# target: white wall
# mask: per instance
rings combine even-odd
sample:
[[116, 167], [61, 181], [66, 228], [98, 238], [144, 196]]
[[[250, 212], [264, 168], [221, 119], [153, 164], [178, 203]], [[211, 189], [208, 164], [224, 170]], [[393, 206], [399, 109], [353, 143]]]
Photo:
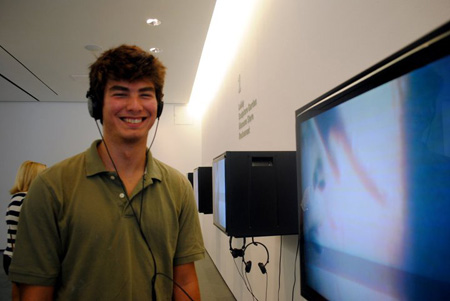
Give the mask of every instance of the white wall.
[[[200, 166], [201, 158], [201, 122], [186, 117], [185, 106], [177, 105], [165, 104], [163, 112], [160, 119], [160, 123], [153, 146], [151, 148], [153, 156], [170, 165], [185, 174], [192, 172], [194, 168]], [[149, 132], [148, 145], [153, 137], [155, 127]]]
[[[86, 103], [17, 102], [0, 102], [0, 152], [1, 156], [0, 165], [0, 193], [2, 200], [0, 204], [0, 211], [3, 217], [10, 197], [9, 190], [13, 185], [17, 169], [24, 160], [31, 160], [44, 163], [49, 166], [63, 159], [83, 151], [89, 147], [92, 141], [100, 137], [93, 119], [89, 116]], [[183, 111], [181, 106], [165, 104], [155, 141], [152, 147], [152, 152], [155, 157], [173, 166], [185, 174], [200, 165], [200, 125], [197, 121], [190, 124], [179, 124], [182, 118], [175, 118], [174, 110]], [[4, 249], [6, 245], [6, 223], [0, 219], [0, 237], [0, 249]], [[153, 138], [154, 130], [149, 133], [149, 142]]]
[[[204, 116], [202, 127], [202, 165], [211, 165], [213, 158], [225, 151], [252, 150], [295, 150], [295, 110], [353, 76], [359, 73], [449, 20], [450, 4], [448, 0], [369, 1], [351, 0], [330, 1], [292, 0], [259, 0], [255, 17], [251, 23], [251, 28], [224, 80], [221, 89]], [[207, 249], [220, 272], [238, 300], [252, 300], [239, 275], [229, 252], [228, 238], [212, 224], [212, 215], [200, 215]], [[294, 276], [295, 256], [297, 236], [285, 236], [283, 240], [280, 300], [290, 300]], [[266, 244], [270, 252], [268, 295], [267, 300], [278, 300], [278, 268], [280, 237], [267, 237], [256, 239]], [[250, 134], [239, 140], [239, 102], [244, 101], [246, 105], [256, 98], [257, 106], [251, 110], [254, 118], [250, 123]], [[259, 300], [265, 300], [266, 279], [256, 267], [248, 274], [254, 293]], [[257, 262], [264, 260], [264, 250], [256, 248], [245, 258]], [[295, 300], [300, 300], [299, 291], [298, 268]], [[233, 246], [240, 247], [238, 239]]]

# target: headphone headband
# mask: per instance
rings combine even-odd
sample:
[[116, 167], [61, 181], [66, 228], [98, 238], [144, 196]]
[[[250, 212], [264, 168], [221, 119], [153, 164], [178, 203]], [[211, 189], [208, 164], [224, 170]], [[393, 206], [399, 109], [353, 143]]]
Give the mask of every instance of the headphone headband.
[[245, 258], [245, 253], [247, 249], [250, 245], [256, 245], [254, 246], [260, 245], [265, 248], [266, 254], [266, 261], [265, 263], [259, 262], [258, 265], [263, 275], [267, 273], [266, 266], [269, 262], [269, 252], [267, 248], [263, 243], [253, 241], [249, 243], [243, 248], [243, 261], [245, 266], [245, 270], [248, 274], [250, 272], [252, 265], [252, 261], [246, 261]]

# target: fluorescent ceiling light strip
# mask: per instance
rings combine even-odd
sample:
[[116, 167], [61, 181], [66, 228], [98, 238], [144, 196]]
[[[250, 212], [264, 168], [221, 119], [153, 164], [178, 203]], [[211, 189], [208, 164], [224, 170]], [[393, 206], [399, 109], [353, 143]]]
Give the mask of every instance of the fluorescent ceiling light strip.
[[258, 0], [217, 0], [204, 46], [193, 87], [188, 106], [188, 112], [194, 117], [201, 118], [208, 106], [214, 98], [222, 82], [224, 77], [238, 50], [244, 35], [251, 20], [252, 13]]

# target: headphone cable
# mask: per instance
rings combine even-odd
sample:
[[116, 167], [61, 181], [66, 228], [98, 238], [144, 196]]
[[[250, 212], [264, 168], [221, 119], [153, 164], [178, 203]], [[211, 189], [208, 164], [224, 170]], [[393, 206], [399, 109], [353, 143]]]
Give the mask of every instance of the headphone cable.
[[119, 179], [119, 181], [127, 199], [127, 203], [131, 208], [139, 229], [140, 233], [143, 238], [146, 245], [150, 252], [152, 259], [154, 263], [154, 274], [151, 280], [152, 288], [152, 299], [155, 301], [157, 300], [156, 295], [156, 277], [159, 275], [163, 276], [167, 278], [181, 290], [189, 299], [189, 300], [194, 301], [190, 295], [173, 279], [163, 273], [157, 273], [157, 265], [155, 257], [150, 245], [141, 227], [141, 220], [143, 209], [143, 199], [145, 182], [147, 170], [148, 154], [153, 143], [155, 139], [158, 128], [159, 122], [159, 118], [158, 118], [156, 127], [154, 135], [151, 143], [149, 147], [146, 151], [144, 170], [142, 180], [142, 185], [140, 205], [140, 213], [138, 218], [131, 201], [128, 196], [126, 189], [115, 164], [109, 151], [108, 147], [96, 119], [95, 122], [106, 150], [109, 158]]
[[156, 135], [158, 130], [160, 118], [158, 116], [157, 121], [157, 122], [154, 135], [153, 136], [153, 137], [147, 152], [148, 154], [148, 152], [151, 148], [155, 140]]
[[[119, 181], [126, 197], [127, 201], [127, 205], [131, 207], [134, 216], [138, 225], [139, 230], [142, 237], [146, 245], [150, 252], [154, 265], [154, 275], [152, 278], [152, 295], [156, 296], [155, 289], [156, 275], [158, 275], [157, 268], [156, 260], [154, 254], [148, 241], [141, 227], [141, 223], [142, 209], [144, 189], [145, 180], [145, 176], [147, 168], [148, 154], [150, 148], [146, 150], [145, 163], [144, 167], [144, 171], [142, 179], [141, 202], [140, 206], [141, 210], [139, 217], [139, 219], [137, 215], [128, 196], [126, 189], [115, 164], [110, 153], [107, 145], [103, 135], [98, 124], [97, 120], [94, 120], [96, 124], [102, 140], [104, 144], [109, 158], [119, 179]], [[156, 136], [156, 130], [155, 133]]]

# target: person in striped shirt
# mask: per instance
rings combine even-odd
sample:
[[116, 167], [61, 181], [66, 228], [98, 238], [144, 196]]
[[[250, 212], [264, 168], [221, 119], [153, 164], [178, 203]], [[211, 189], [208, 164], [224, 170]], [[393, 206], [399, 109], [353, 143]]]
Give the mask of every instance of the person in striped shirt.
[[[18, 170], [13, 187], [10, 190], [11, 197], [6, 214], [7, 234], [7, 246], [3, 254], [3, 264], [5, 272], [8, 276], [9, 271], [9, 267], [12, 259], [17, 229], [21, 207], [24, 199], [32, 181], [34, 180], [38, 173], [45, 169], [46, 165], [44, 164], [27, 160], [22, 163]], [[13, 300], [18, 297], [18, 292], [17, 287], [13, 282], [12, 287], [12, 292]]]

